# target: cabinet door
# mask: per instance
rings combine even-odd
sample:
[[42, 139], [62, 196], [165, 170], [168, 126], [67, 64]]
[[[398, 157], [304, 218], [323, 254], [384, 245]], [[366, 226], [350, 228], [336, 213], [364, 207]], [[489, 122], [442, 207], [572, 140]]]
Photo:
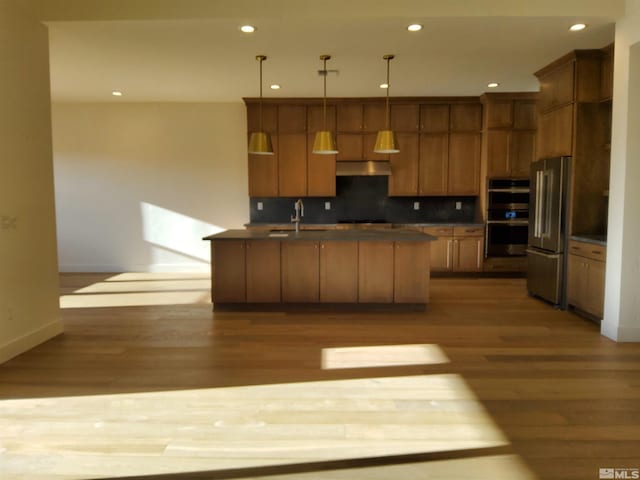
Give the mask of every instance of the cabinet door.
[[358, 291], [358, 298], [360, 303], [391, 303], [393, 299], [394, 265], [394, 246], [393, 242], [378, 241], [366, 241], [364, 242], [359, 242], [358, 269], [359, 274]]
[[612, 98], [613, 90], [613, 52], [611, 52], [604, 56], [602, 60], [601, 71], [601, 83], [600, 96], [602, 100], [607, 100]]
[[212, 299], [213, 303], [242, 303], [246, 301], [245, 268], [245, 241], [241, 240], [213, 240], [211, 246], [212, 290]]
[[482, 128], [482, 107], [480, 103], [471, 103], [469, 104], [452, 104], [450, 108], [450, 131], [465, 132], [479, 132]]
[[346, 241], [331, 241], [329, 242], [321, 242], [320, 247], [320, 301], [328, 303], [356, 303], [358, 299], [358, 243]]
[[326, 126], [324, 119], [323, 107], [314, 105], [307, 107], [307, 130], [310, 134], [314, 134], [319, 131], [327, 130], [332, 132], [336, 132], [336, 107], [333, 105], [327, 105], [326, 114]]
[[438, 238], [430, 243], [430, 254], [431, 258], [430, 263], [431, 271], [436, 272], [441, 272], [452, 271], [453, 267], [453, 229], [450, 227], [424, 227], [423, 232], [434, 236]]
[[380, 101], [381, 102], [370, 103], [364, 104], [364, 119], [363, 130], [366, 132], [377, 132], [385, 129], [386, 111], [386, 107], [384, 102]]
[[509, 176], [510, 172], [509, 157], [510, 131], [506, 130], [490, 130], [486, 132], [487, 166], [487, 176], [492, 177]]
[[514, 177], [528, 177], [530, 173], [530, 163], [534, 160], [535, 152], [535, 131], [514, 131], [511, 132], [510, 139], [509, 154], [510, 174]]
[[536, 102], [533, 100], [516, 100], [513, 107], [514, 111], [513, 118], [513, 129], [530, 130], [535, 130], [537, 117], [536, 108]]
[[481, 138], [480, 134], [465, 133], [451, 133], [449, 139], [448, 183], [448, 194], [453, 195], [478, 195], [479, 191], [479, 179], [481, 144]]
[[427, 303], [429, 296], [430, 260], [430, 242], [396, 242], [394, 246], [394, 303]]
[[363, 104], [339, 104], [337, 107], [337, 128], [338, 132], [354, 133], [363, 131]]
[[330, 197], [336, 195], [336, 155], [320, 155], [312, 153], [315, 134], [309, 134], [307, 141], [307, 196], [323, 196]]
[[280, 242], [271, 240], [247, 240], [246, 245], [246, 296], [247, 302], [262, 303], [278, 303], [281, 301], [280, 248]]
[[280, 105], [278, 108], [278, 131], [280, 134], [285, 133], [305, 133], [306, 131], [307, 120], [306, 115], [306, 106], [302, 105]]
[[272, 135], [271, 138], [274, 151], [274, 155], [258, 155], [248, 154], [248, 160], [249, 197], [274, 197], [278, 196], [278, 139], [276, 135]]
[[587, 288], [585, 294], [585, 298], [586, 302], [585, 306], [585, 310], [600, 319], [603, 319], [604, 309], [605, 273], [605, 263], [600, 261], [588, 260], [588, 265]]
[[337, 160], [363, 160], [364, 136], [359, 134], [338, 133], [336, 139], [337, 147], [338, 149]]
[[475, 272], [482, 271], [483, 251], [483, 237], [462, 237], [454, 239], [454, 271], [461, 272]]
[[282, 300], [284, 303], [311, 303], [319, 301], [319, 243], [307, 241], [293, 241], [291, 242], [282, 242], [281, 251]]
[[485, 105], [486, 111], [486, 119], [487, 121], [486, 128], [512, 128], [514, 119], [513, 116], [513, 102], [510, 100], [493, 100]]
[[544, 158], [567, 155], [565, 156], [571, 156], [572, 152], [573, 128], [573, 103], [540, 115], [539, 120], [537, 158]]
[[420, 134], [419, 159], [419, 184], [418, 182], [419, 195], [444, 195], [447, 193], [449, 137], [447, 133], [440, 134]]
[[284, 197], [307, 196], [307, 134], [282, 134], [278, 135], [279, 156], [278, 160], [279, 196]]
[[416, 196], [418, 193], [418, 174], [419, 152], [419, 134], [399, 133], [396, 136], [400, 152], [396, 154], [390, 155], [391, 167], [391, 174], [388, 180], [388, 192], [389, 196]]
[[585, 258], [577, 255], [569, 254], [567, 264], [567, 300], [569, 304], [581, 309], [585, 310], [585, 301], [587, 289], [587, 266]]
[[450, 108], [449, 104], [424, 104], [420, 106], [420, 130], [425, 133], [443, 133], [449, 131], [449, 126]]
[[[277, 132], [278, 120], [278, 107], [274, 105], [262, 105], [262, 131], [274, 134]], [[259, 103], [247, 104], [247, 119], [248, 133], [256, 132], [260, 132], [260, 107]]]
[[574, 88], [575, 80], [574, 78], [575, 64], [573, 61], [556, 68], [542, 77], [539, 78], [540, 84], [539, 109], [543, 112], [560, 105], [572, 102], [574, 98]]
[[419, 129], [419, 108], [418, 104], [403, 104], [399, 105], [391, 105], [391, 129], [396, 132], [417, 132]]

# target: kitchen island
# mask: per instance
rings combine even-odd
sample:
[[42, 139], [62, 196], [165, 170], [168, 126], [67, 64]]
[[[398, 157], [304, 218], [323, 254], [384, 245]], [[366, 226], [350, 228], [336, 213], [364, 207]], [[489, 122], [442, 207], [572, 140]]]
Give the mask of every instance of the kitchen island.
[[211, 241], [212, 299], [214, 306], [235, 305], [253, 306], [281, 304], [427, 304], [429, 297], [430, 259], [430, 243], [435, 237], [418, 231], [387, 229], [375, 230], [324, 230], [280, 231], [230, 230], [207, 237], [203, 240]]

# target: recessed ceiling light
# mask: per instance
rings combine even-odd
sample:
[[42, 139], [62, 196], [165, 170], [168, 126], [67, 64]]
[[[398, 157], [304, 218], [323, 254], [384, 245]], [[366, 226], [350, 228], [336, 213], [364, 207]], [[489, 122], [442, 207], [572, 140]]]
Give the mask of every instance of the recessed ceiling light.
[[580, 31], [586, 28], [586, 25], [582, 23], [577, 23], [573, 25], [572, 25], [569, 30], [572, 31]]
[[280, 89], [282, 87], [278, 84], [272, 84], [270, 87], [271, 89], [276, 90]]
[[112, 95], [115, 96], [123, 96], [123, 92], [119, 91], [112, 91]]
[[499, 86], [499, 83], [495, 82], [492, 82], [488, 84], [487, 87], [491, 88], [495, 88]]
[[380, 84], [379, 86], [381, 89], [385, 89], [389, 88], [389, 85], [386, 83], [382, 83], [384, 84]]
[[422, 30], [423, 26], [419, 24], [412, 24], [407, 26], [407, 30], [411, 32], [416, 32]]
[[251, 33], [255, 32], [256, 28], [254, 26], [250, 25], [244, 25], [240, 27], [240, 30], [245, 33]]

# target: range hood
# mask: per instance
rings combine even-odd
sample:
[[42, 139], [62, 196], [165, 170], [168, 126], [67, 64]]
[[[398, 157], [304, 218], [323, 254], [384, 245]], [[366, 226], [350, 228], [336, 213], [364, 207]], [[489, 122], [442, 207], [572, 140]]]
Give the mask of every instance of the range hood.
[[359, 161], [336, 161], [336, 176], [387, 176], [391, 175], [391, 166], [389, 161], [370, 161], [363, 160]]

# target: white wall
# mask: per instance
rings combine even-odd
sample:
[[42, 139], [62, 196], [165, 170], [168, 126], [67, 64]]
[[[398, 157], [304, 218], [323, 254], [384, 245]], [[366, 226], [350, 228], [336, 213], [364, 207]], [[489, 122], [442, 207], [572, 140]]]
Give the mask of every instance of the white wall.
[[0, 76], [0, 233], [0, 363], [62, 332], [58, 302], [58, 286], [52, 161], [47, 31], [43, 26], [28, 17], [9, 0], [0, 0], [0, 56], [2, 68]]
[[226, 228], [240, 228], [249, 221], [249, 208], [246, 139], [246, 113], [243, 103], [207, 104], [126, 104], [115, 100], [111, 103], [75, 104], [53, 104], [54, 158], [60, 270], [68, 271], [209, 271], [209, 243], [200, 238]]
[[609, 220], [607, 247], [605, 313], [602, 325], [602, 333], [610, 338], [622, 341], [640, 341], [640, 177], [640, 74], [640, 0], [628, 0], [625, 18], [616, 23], [613, 110]]

